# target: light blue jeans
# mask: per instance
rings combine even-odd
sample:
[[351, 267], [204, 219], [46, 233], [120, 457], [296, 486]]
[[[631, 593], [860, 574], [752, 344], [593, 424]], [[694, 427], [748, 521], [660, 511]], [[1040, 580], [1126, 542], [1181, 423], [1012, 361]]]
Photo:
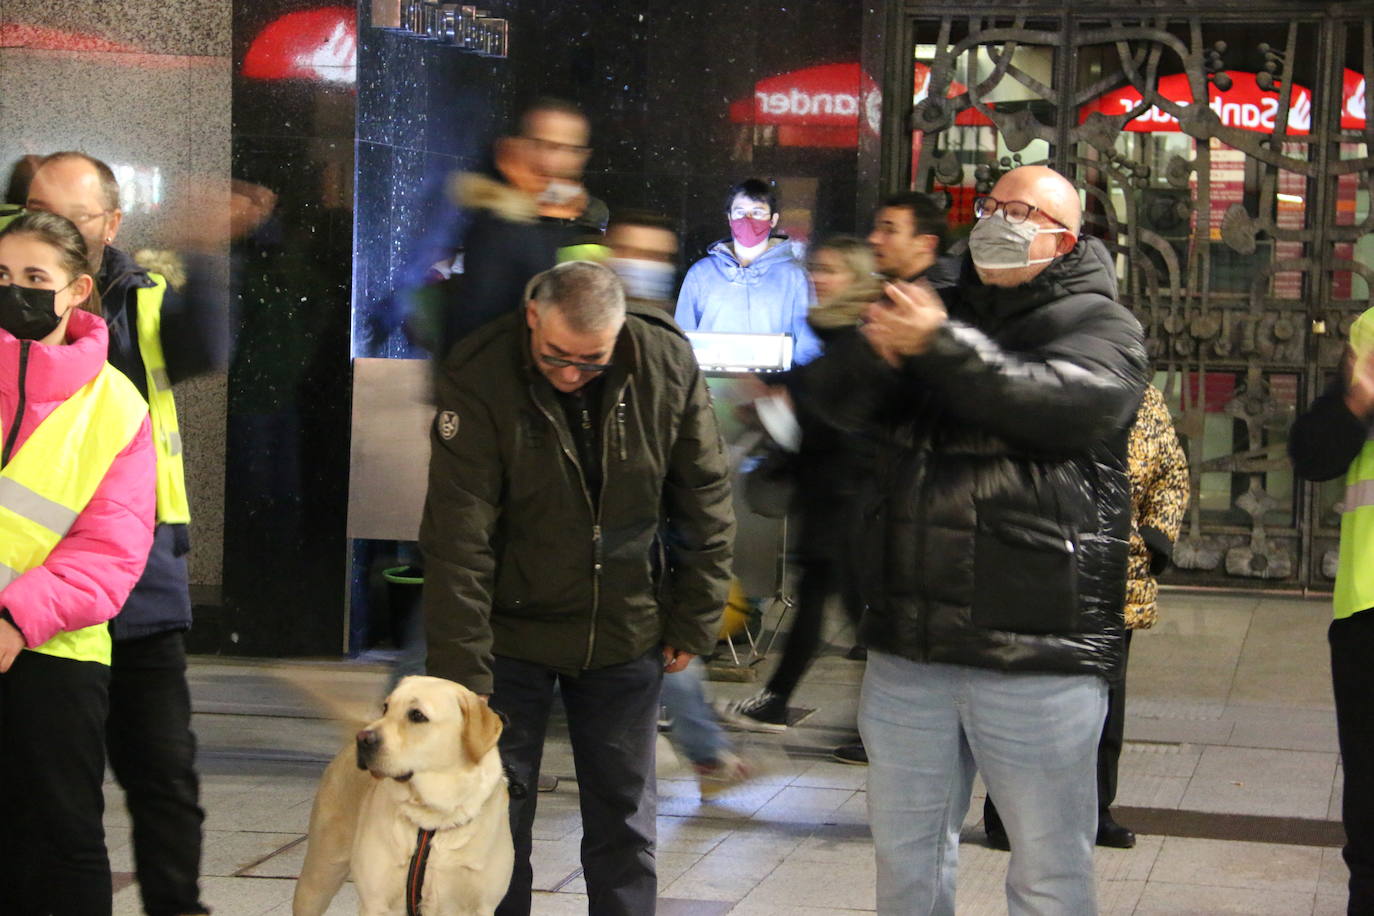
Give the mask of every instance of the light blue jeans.
[[730, 750], [730, 743], [726, 737], [715, 713], [706, 700], [703, 685], [706, 670], [700, 657], [694, 658], [685, 670], [663, 676], [661, 691], [661, 703], [666, 709], [672, 724], [669, 737], [675, 749], [692, 763], [710, 765], [720, 762], [720, 752]]
[[858, 725], [869, 757], [867, 801], [877, 860], [877, 912], [885, 916], [954, 915], [959, 833], [968, 808], [974, 774], [980, 772], [1003, 817], [1012, 850], [1006, 884], [1008, 913], [1077, 916], [1096, 914], [1093, 856], [1097, 818], [1096, 750], [1106, 710], [1107, 684], [1096, 676], [1004, 672], [954, 665], [921, 663], [870, 650], [861, 696]]

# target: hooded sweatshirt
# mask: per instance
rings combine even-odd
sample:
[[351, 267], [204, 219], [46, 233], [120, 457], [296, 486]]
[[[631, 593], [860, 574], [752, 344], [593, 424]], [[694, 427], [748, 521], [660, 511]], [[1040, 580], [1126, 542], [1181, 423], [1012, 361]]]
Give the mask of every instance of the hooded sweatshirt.
[[729, 240], [722, 240], [711, 246], [706, 257], [695, 263], [688, 271], [679, 294], [675, 316], [682, 329], [715, 332], [793, 335], [793, 363], [804, 364], [819, 354], [820, 344], [806, 319], [812, 296], [809, 278], [799, 261], [797, 247], [790, 240], [778, 240], [747, 266], [739, 264]]
[[[95, 493], [67, 533], [42, 564], [24, 573], [0, 592], [0, 608], [6, 610], [30, 647], [41, 645], [60, 632], [72, 631], [108, 621], [118, 613], [143, 571], [153, 542], [156, 461], [149, 423], [146, 417], [137, 433], [115, 459]], [[103, 320], [87, 311], [73, 310], [68, 325], [69, 344], [49, 346], [31, 342], [21, 376], [21, 341], [0, 329], [0, 419], [7, 438], [21, 409], [14, 453], [18, 454], [34, 430], [64, 401], [98, 375], [107, 358], [108, 330]]]

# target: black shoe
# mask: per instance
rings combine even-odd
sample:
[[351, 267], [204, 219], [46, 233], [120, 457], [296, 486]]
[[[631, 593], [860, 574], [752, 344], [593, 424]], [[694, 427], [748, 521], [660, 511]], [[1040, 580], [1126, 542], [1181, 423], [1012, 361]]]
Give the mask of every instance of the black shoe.
[[832, 753], [832, 758], [838, 762], [851, 765], [862, 766], [868, 765], [868, 757], [862, 742], [837, 746]]
[[1136, 837], [1133, 831], [1117, 823], [1108, 815], [1103, 815], [1099, 820], [1096, 837], [1096, 846], [1125, 849], [1133, 848], [1136, 843]]
[[783, 733], [788, 726], [788, 714], [785, 697], [764, 688], [756, 695], [746, 699], [723, 705], [718, 711], [721, 719], [730, 726], [750, 731], [769, 733]]
[[849, 660], [860, 661], [866, 660], [868, 655], [868, 651], [866, 647], [859, 645], [854, 645], [846, 653], [845, 658]]
[[990, 848], [1005, 851], [1010, 851], [1010, 843], [1009, 838], [1003, 827], [999, 825], [990, 825], [985, 822], [985, 830], [986, 842]]

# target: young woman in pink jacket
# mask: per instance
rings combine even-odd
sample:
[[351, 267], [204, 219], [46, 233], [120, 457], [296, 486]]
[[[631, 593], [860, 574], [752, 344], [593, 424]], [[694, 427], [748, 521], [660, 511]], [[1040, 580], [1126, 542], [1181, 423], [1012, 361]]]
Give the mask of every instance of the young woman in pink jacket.
[[154, 535], [155, 459], [146, 405], [131, 382], [106, 364], [108, 329], [100, 317], [82, 236], [70, 221], [48, 213], [28, 213], [0, 228], [0, 912], [24, 914], [110, 914], [111, 879], [103, 832], [104, 732], [108, 698], [110, 644], [106, 622], [116, 614], [142, 572]]

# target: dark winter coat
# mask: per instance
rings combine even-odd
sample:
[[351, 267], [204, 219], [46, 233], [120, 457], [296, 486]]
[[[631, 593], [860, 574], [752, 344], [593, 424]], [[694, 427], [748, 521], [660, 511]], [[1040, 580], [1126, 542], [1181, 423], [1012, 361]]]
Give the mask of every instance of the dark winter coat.
[[539, 217], [533, 197], [496, 178], [474, 173], [456, 175], [450, 185], [450, 196], [473, 215], [464, 237], [464, 270], [444, 283], [445, 293], [444, 318], [438, 356], [442, 359], [457, 340], [493, 319], [523, 307], [525, 286], [535, 275], [556, 265], [559, 249], [576, 241], [582, 229], [576, 221]]
[[1120, 656], [1130, 503], [1126, 470], [1127, 431], [1147, 378], [1141, 327], [1116, 301], [1110, 255], [1098, 241], [1086, 239], [1027, 284], [1009, 289], [984, 286], [966, 259], [957, 285], [944, 292], [950, 316], [925, 354], [907, 359], [899, 372], [885, 366], [857, 333], [837, 342], [808, 372], [807, 395], [834, 423], [859, 429], [865, 420], [887, 433], [876, 476], [882, 499], [864, 531], [871, 534], [862, 639], [872, 649], [923, 661], [1005, 670], [1113, 675]]
[[[228, 279], [219, 260], [208, 257], [189, 257], [183, 263], [185, 283], [167, 286], [161, 309], [161, 342], [169, 377], [174, 385], [207, 372], [225, 369], [228, 360], [229, 342], [227, 309]], [[158, 524], [145, 570], [119, 614], [111, 622], [111, 635], [116, 642], [190, 628], [192, 623], [187, 560], [190, 544], [187, 525]], [[148, 397], [146, 368], [137, 342], [137, 289], [153, 286], [147, 271], [126, 252], [107, 246], [97, 280], [103, 314], [109, 329], [108, 361], [132, 381], [144, 398]]]
[[424, 594], [429, 673], [459, 681], [478, 693], [491, 693], [493, 655], [525, 660], [568, 674], [627, 662], [662, 644], [700, 655], [713, 649], [728, 585], [734, 524], [725, 454], [704, 380], [684, 334], [661, 309], [631, 307], [602, 386], [602, 484], [598, 500], [589, 492], [564, 410], [531, 357], [524, 315], [516, 313], [491, 322], [458, 342], [447, 361], [438, 388], [428, 494], [420, 536], [426, 571]]

